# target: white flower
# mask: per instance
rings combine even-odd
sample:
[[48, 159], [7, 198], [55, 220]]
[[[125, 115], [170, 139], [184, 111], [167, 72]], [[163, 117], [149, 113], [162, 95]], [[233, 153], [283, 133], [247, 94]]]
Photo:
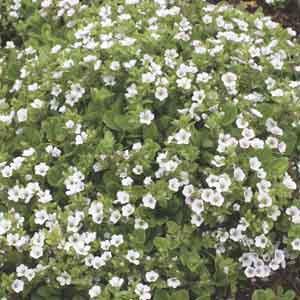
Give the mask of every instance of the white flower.
[[71, 277], [68, 273], [64, 271], [61, 275], [56, 277], [57, 281], [59, 282], [61, 286], [70, 285], [71, 283]]
[[204, 221], [203, 217], [201, 215], [193, 214], [192, 213], [191, 220], [191, 224], [192, 224], [198, 227], [201, 226], [201, 225]]
[[142, 74], [142, 82], [145, 83], [151, 83], [155, 81], [155, 75], [152, 73], [149, 72], [147, 73]]
[[272, 149], [277, 148], [279, 143], [278, 144], [278, 139], [274, 137], [270, 136], [266, 139], [266, 144]]
[[119, 288], [121, 287], [124, 282], [124, 279], [117, 276], [113, 276], [109, 281], [109, 283], [112, 287]]
[[124, 239], [122, 234], [118, 235], [112, 235], [111, 240], [110, 242], [112, 246], [118, 247], [122, 244], [124, 243]]
[[206, 181], [209, 187], [216, 187], [218, 184], [219, 180], [218, 176], [214, 175], [215, 174], [210, 174], [206, 179]]
[[140, 229], [145, 230], [149, 228], [149, 224], [141, 219], [140, 218], [136, 218], [135, 220], [134, 229]]
[[231, 72], [226, 72], [228, 73], [223, 74], [221, 78], [226, 88], [230, 88], [235, 86], [236, 84], [237, 79], [237, 75]]
[[270, 195], [268, 193], [264, 192], [260, 192], [258, 195], [257, 200], [258, 198], [259, 205], [258, 203], [259, 208], [263, 208], [272, 206], [272, 199]]
[[288, 189], [293, 190], [297, 189], [297, 187], [296, 183], [291, 177], [288, 173], [285, 173], [284, 180], [283, 178], [283, 183]]
[[180, 181], [176, 178], [173, 178], [169, 180], [168, 183], [168, 188], [172, 191], [177, 192], [179, 189], [181, 185]]
[[36, 224], [43, 225], [48, 219], [48, 214], [46, 210], [44, 208], [43, 210], [39, 210], [35, 212], [35, 218], [34, 220]]
[[66, 195], [71, 196], [80, 192], [84, 190], [84, 181], [83, 183], [84, 178], [85, 178], [83, 174], [75, 168], [73, 169], [74, 173], [65, 179], [64, 183], [67, 189], [66, 194]]
[[53, 199], [52, 194], [51, 196], [50, 189], [49, 191], [48, 189], [44, 191], [40, 190], [38, 192], [38, 202], [43, 203], [47, 203], [52, 201]]
[[292, 217], [292, 222], [295, 224], [300, 224], [300, 209], [296, 208], [298, 207], [293, 206], [286, 208], [286, 214]]
[[110, 65], [110, 69], [114, 71], [116, 71], [120, 69], [120, 67], [121, 67], [119, 62], [117, 61], [112, 61]]
[[155, 92], [155, 96], [158, 100], [162, 101], [166, 99], [168, 96], [168, 92], [167, 88], [163, 87], [158, 87]]
[[138, 95], [138, 93], [137, 89], [136, 84], [131, 84], [126, 90], [128, 91], [125, 93], [125, 97], [127, 98], [131, 98], [137, 95]]
[[14, 280], [11, 286], [12, 289], [17, 293], [19, 293], [23, 291], [24, 287], [24, 281], [22, 280], [17, 279], [15, 280]]
[[125, 0], [125, 4], [128, 5], [132, 5], [137, 4], [141, 1], [139, 0]]
[[300, 238], [298, 238], [294, 239], [291, 243], [291, 247], [292, 245], [293, 250], [300, 251]]
[[139, 300], [147, 300], [151, 299], [151, 295], [150, 292], [151, 290], [149, 286], [139, 283], [139, 285], [138, 283], [135, 289], [135, 293], [139, 296]]
[[257, 157], [251, 157], [249, 160], [250, 168], [255, 171], [259, 171], [257, 170], [261, 167], [261, 163]]
[[224, 197], [219, 192], [215, 191], [210, 199], [209, 203], [214, 206], [221, 207], [223, 205], [224, 201]]
[[105, 265], [106, 264], [104, 259], [103, 258], [99, 256], [95, 256], [93, 260], [92, 265], [94, 269], [98, 269]]
[[218, 177], [218, 180], [215, 186], [217, 191], [220, 192], [224, 192], [228, 191], [231, 184], [231, 180], [228, 174], [224, 173]]
[[156, 204], [157, 201], [156, 201], [155, 197], [154, 197], [149, 193], [142, 197], [143, 206], [153, 209], [155, 208]]
[[10, 230], [11, 226], [12, 226], [11, 221], [8, 220], [2, 217], [0, 219], [0, 235], [4, 235], [5, 234]]
[[175, 140], [176, 140], [177, 144], [189, 144], [190, 136], [191, 138], [191, 133], [188, 131], [184, 129], [180, 129], [174, 136]]
[[145, 275], [145, 277], [147, 282], [154, 282], [159, 278], [159, 274], [156, 272], [152, 270], [152, 271], [147, 272]]
[[172, 288], [176, 288], [180, 286], [181, 282], [175, 277], [171, 277], [173, 278], [168, 278], [167, 281], [167, 286]]
[[[51, 54], [55, 54], [59, 52], [61, 50], [62, 46], [58, 44], [54, 46], [54, 48], [53, 46], [51, 50]], [[42, 3], [42, 7], [44, 8], [50, 6], [50, 5], [52, 2], [52, 0], [48, 1], [50, 0], [46, 1], [48, 0], [44, 0]], [[44, 4], [48, 3], [47, 4], [47, 5]]]
[[140, 123], [143, 124], [150, 125], [153, 119], [154, 119], [154, 115], [150, 110], [146, 110], [142, 112], [141, 112], [139, 116], [140, 116]]
[[130, 197], [129, 193], [128, 193], [124, 191], [118, 191], [117, 194], [117, 200], [114, 201], [114, 203], [119, 203], [123, 205], [124, 204], [128, 203], [130, 199]]
[[31, 257], [35, 259], [37, 259], [41, 257], [42, 257], [43, 253], [43, 248], [39, 246], [34, 246], [31, 248], [30, 255]]
[[100, 60], [96, 60], [95, 64], [94, 65], [94, 69], [95, 71], [99, 70], [102, 64], [102, 61]]
[[72, 120], [68, 120], [65, 124], [65, 126], [69, 129], [73, 128], [75, 125], [75, 124]]
[[280, 153], [284, 153], [286, 151], [286, 147], [287, 147], [285, 142], [280, 142], [278, 145], [278, 150]]
[[3, 177], [7, 178], [11, 177], [13, 173], [13, 169], [9, 166], [5, 166], [5, 167], [1, 169], [1, 173]]
[[246, 177], [245, 173], [243, 171], [240, 167], [236, 167], [235, 169], [234, 167], [234, 178], [238, 181], [240, 182], [244, 180]]
[[136, 165], [132, 170], [134, 174], [139, 175], [141, 175], [143, 172], [143, 166], [141, 165]]
[[125, 205], [122, 208], [122, 214], [124, 217], [128, 217], [134, 213], [135, 209], [133, 205], [129, 204]]
[[24, 149], [22, 153], [22, 156], [26, 157], [30, 157], [31, 156], [35, 153], [35, 149], [31, 147], [30, 148]]
[[19, 109], [17, 112], [17, 116], [18, 122], [25, 122], [27, 119], [27, 109], [23, 108]]
[[89, 293], [88, 291], [90, 297], [93, 298], [94, 298], [100, 295], [101, 293], [101, 287], [99, 285], [95, 285], [89, 289]]
[[17, 265], [16, 272], [18, 277], [22, 277], [25, 276], [25, 272], [29, 269], [28, 268], [26, 265], [22, 264], [18, 266]]
[[191, 87], [192, 80], [188, 78], [184, 77], [182, 78], [180, 78], [176, 80], [177, 86], [180, 88], [182, 88], [186, 90], [189, 90]]
[[256, 247], [264, 249], [266, 246], [268, 242], [268, 240], [264, 235], [260, 235], [260, 236], [255, 237], [255, 245]]
[[254, 138], [254, 139], [250, 141], [251, 148], [252, 146], [255, 149], [264, 149], [264, 141], [258, 138]]
[[88, 211], [89, 215], [93, 215], [92, 216], [93, 221], [97, 224], [101, 224], [103, 220], [104, 211], [103, 210], [103, 204], [101, 202], [97, 201], [93, 201], [90, 206]]
[[32, 91], [33, 92], [37, 90], [38, 90], [39, 86], [37, 83], [32, 83], [34, 84], [28, 85], [28, 91]]
[[51, 156], [56, 158], [60, 156], [61, 154], [61, 150], [59, 148], [55, 147], [51, 146], [53, 145], [48, 145], [45, 149], [47, 153], [49, 153]]
[[35, 276], [36, 275], [36, 271], [32, 269], [27, 269], [25, 273], [25, 277], [26, 277], [28, 281], [32, 281], [32, 280]]
[[254, 267], [249, 266], [249, 267], [246, 268], [244, 272], [247, 278], [254, 278], [256, 275], [256, 271]]
[[197, 215], [201, 215], [201, 212], [205, 211], [204, 210], [204, 205], [202, 200], [200, 199], [194, 199], [191, 204], [191, 210]]
[[43, 107], [44, 103], [44, 102], [39, 99], [35, 99], [31, 104], [31, 108], [32, 107], [36, 109], [39, 109]]
[[139, 252], [138, 252], [134, 250], [128, 250], [127, 255], [125, 257], [128, 261], [136, 265], [139, 265], [140, 264], [139, 257], [140, 259], [140, 255]]
[[183, 189], [182, 194], [186, 197], [188, 197], [192, 195], [194, 191], [194, 186], [191, 184], [187, 185], [185, 185]]
[[47, 173], [49, 169], [49, 166], [46, 164], [42, 162], [42, 163], [39, 164], [34, 167], [35, 173], [37, 175], [44, 176], [42, 177], [46, 176]]
[[123, 178], [121, 182], [123, 186], [131, 186], [133, 182], [133, 180], [130, 176], [126, 176], [128, 177]]
[[113, 210], [109, 218], [109, 222], [114, 223], [112, 224], [116, 224], [120, 219], [121, 218], [121, 214], [119, 210]]

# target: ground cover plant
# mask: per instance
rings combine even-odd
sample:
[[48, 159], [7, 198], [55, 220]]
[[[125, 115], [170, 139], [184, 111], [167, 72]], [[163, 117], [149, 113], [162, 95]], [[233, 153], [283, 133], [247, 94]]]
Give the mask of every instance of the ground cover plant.
[[300, 210], [299, 180], [300, 176], [299, 146], [300, 124], [300, 47], [293, 29], [285, 29], [261, 13], [249, 14], [224, 4], [212, 5], [205, 1], [127, 0], [117, 1], [37, 0], [3, 1], [0, 21], [2, 28], [9, 29], [13, 36], [1, 30], [0, 85], [0, 296], [4, 299], [67, 299], [132, 300], [279, 299], [292, 300], [299, 295]]

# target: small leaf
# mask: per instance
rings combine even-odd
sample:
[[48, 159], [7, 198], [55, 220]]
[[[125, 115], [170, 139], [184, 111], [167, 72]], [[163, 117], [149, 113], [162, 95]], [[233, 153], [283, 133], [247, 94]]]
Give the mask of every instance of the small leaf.
[[50, 185], [54, 187], [56, 187], [60, 185], [63, 178], [62, 179], [62, 174], [63, 170], [62, 166], [58, 166], [50, 168], [48, 172], [47, 173], [47, 180]]
[[110, 91], [106, 88], [96, 89], [98, 88], [92, 88], [91, 91], [91, 97], [93, 101], [98, 102], [102, 102], [107, 99], [111, 97], [112, 95], [111, 91]]
[[171, 300], [188, 300], [190, 299], [189, 294], [190, 293], [186, 290], [180, 290], [178, 291], [177, 291], [173, 294], [171, 298], [173, 299]]
[[254, 294], [252, 296], [252, 300], [276, 300], [277, 298], [273, 291], [271, 289], [267, 289], [263, 290], [264, 289], [258, 289], [260, 290], [255, 290]]
[[154, 244], [157, 249], [162, 252], [167, 252], [169, 247], [169, 240], [167, 238], [157, 237], [154, 240]]
[[231, 103], [228, 103], [224, 105], [223, 109], [224, 113], [224, 116], [222, 120], [222, 125], [225, 126], [229, 125], [230, 124], [235, 121], [237, 114], [237, 109], [235, 105]]
[[282, 300], [294, 300], [296, 298], [296, 294], [293, 290], [289, 290], [285, 292], [283, 296]]
[[103, 121], [106, 126], [110, 129], [115, 130], [119, 130], [119, 128], [117, 124], [115, 122], [115, 112], [111, 111], [106, 111], [105, 113], [104, 111], [103, 117]]
[[153, 300], [169, 300], [170, 298], [170, 297], [167, 291], [163, 290], [157, 290], [154, 295], [154, 296]]
[[271, 163], [269, 171], [270, 171], [271, 175], [276, 176], [282, 176], [288, 169], [289, 162], [288, 158], [284, 157], [283, 158], [279, 158], [270, 162], [273, 162]]

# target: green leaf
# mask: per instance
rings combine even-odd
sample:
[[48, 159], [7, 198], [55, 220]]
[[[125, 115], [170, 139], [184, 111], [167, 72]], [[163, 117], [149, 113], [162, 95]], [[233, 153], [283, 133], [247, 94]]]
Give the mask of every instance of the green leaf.
[[97, 146], [97, 152], [102, 153], [108, 153], [112, 152], [114, 147], [115, 141], [114, 135], [113, 135], [111, 131], [107, 130], [105, 133], [103, 138]]
[[43, 300], [43, 297], [40, 296], [36, 294], [34, 294], [30, 296], [30, 300]]
[[279, 158], [274, 160], [269, 161], [271, 162], [271, 164], [269, 168], [269, 172], [270, 172], [272, 176], [282, 176], [288, 169], [289, 161], [287, 157], [281, 157], [283, 158]]
[[58, 296], [59, 296], [59, 292], [58, 290], [53, 288], [54, 287], [42, 286], [36, 290], [36, 296], [42, 299], [50, 299], [48, 300], [55, 299], [59, 299]]
[[168, 233], [173, 234], [175, 235], [180, 229], [180, 227], [176, 222], [172, 221], [168, 221], [167, 223]]
[[282, 298], [282, 300], [294, 300], [296, 298], [296, 294], [293, 290], [289, 290], [285, 292]]
[[229, 125], [230, 124], [235, 121], [237, 114], [237, 109], [235, 105], [231, 103], [228, 103], [223, 106], [224, 115], [222, 121], [222, 125], [225, 126]]
[[170, 244], [168, 239], [167, 238], [157, 237], [154, 240], [154, 244], [157, 249], [162, 252], [167, 252], [169, 248]]
[[260, 290], [255, 290], [254, 294], [253, 294], [251, 299], [254, 300], [277, 300], [277, 298], [273, 291], [271, 289], [267, 289], [263, 290], [264, 289], [258, 289]]
[[167, 291], [163, 290], [156, 290], [156, 292], [155, 292], [153, 300], [171, 300], [169, 295]]
[[136, 246], [143, 246], [145, 242], [146, 238], [145, 230], [139, 229], [141, 230], [135, 230], [131, 236], [130, 237], [131, 242]]
[[103, 121], [106, 126], [111, 129], [115, 130], [119, 130], [119, 128], [115, 121], [115, 112], [111, 111], [106, 111], [105, 113], [104, 111], [103, 117]]
[[189, 294], [190, 293], [186, 290], [178, 290], [180, 291], [176, 291], [173, 295], [172, 293], [172, 300], [188, 300], [190, 299]]
[[54, 187], [58, 187], [61, 183], [63, 180], [62, 174], [63, 172], [63, 167], [60, 165], [50, 168], [48, 172], [47, 173], [47, 180], [50, 185]]
[[85, 298], [84, 297], [79, 295], [75, 295], [72, 299], [73, 300], [85, 300]]
[[154, 123], [149, 124], [151, 125], [145, 126], [144, 125], [143, 131], [143, 135], [145, 139], [149, 138], [150, 139], [155, 140], [159, 137], [159, 133], [157, 127]]
[[30, 144], [30, 146], [34, 145], [38, 145], [40, 142], [40, 134], [39, 130], [32, 127], [25, 127], [23, 130], [23, 137], [25, 138], [26, 142]]
[[100, 89], [94, 88], [91, 89], [91, 97], [93, 101], [98, 102], [102, 102], [107, 99], [110, 98], [111, 98], [112, 94], [108, 89], [103, 87], [103, 88]]
[[180, 255], [180, 259], [183, 265], [185, 265], [190, 271], [195, 272], [201, 263], [201, 259], [197, 252], [195, 251], [193, 251], [183, 250], [181, 254]]
[[44, 39], [50, 41], [51, 39], [51, 28], [50, 24], [46, 23], [44, 23], [41, 29], [41, 35], [43, 38]]
[[65, 141], [66, 136], [67, 132], [65, 128], [64, 127], [63, 119], [62, 119], [58, 117], [53, 117], [43, 122], [42, 127], [43, 131], [46, 133], [48, 140], [55, 143], [56, 142], [60, 142]]
[[297, 144], [298, 137], [297, 136], [293, 131], [287, 131], [284, 135], [283, 137], [283, 141], [286, 143], [287, 147], [285, 154], [285, 155], [289, 155], [294, 151], [295, 147]]

